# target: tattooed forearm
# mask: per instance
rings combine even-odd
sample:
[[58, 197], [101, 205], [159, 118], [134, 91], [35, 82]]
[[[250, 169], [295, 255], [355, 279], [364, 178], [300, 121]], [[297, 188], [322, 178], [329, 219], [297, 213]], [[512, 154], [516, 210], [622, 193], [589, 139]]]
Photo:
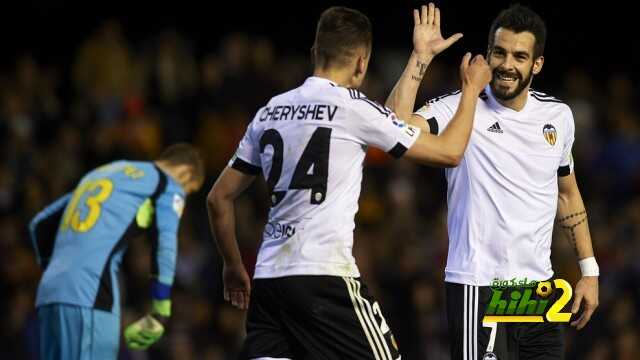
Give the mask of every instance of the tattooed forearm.
[[416, 81], [421, 81], [424, 76], [425, 73], [428, 66], [428, 63], [424, 63], [418, 60], [416, 66], [418, 70], [418, 75], [412, 75], [412, 77], [411, 78]]
[[577, 217], [581, 215], [585, 215], [586, 214], [586, 210], [583, 210], [583, 211], [572, 214], [569, 215], [562, 218], [557, 221], [558, 223], [562, 224], [566, 221], [571, 219], [572, 218]]
[[558, 220], [560, 227], [564, 230], [567, 235], [571, 245], [576, 253], [578, 252], [577, 246], [576, 229], [578, 226], [586, 222], [587, 219], [586, 210], [582, 210], [584, 211], [574, 213], [566, 216]]
[[422, 61], [417, 61], [417, 66], [419, 69], [419, 74], [422, 78], [423, 77], [425, 73], [428, 66], [428, 64], [426, 63], [420, 62]]

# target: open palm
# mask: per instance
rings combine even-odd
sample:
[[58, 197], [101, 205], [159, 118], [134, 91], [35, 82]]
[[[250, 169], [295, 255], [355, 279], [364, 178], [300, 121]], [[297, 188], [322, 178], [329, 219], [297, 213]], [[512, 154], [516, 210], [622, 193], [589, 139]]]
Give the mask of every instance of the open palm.
[[414, 50], [417, 54], [427, 56], [435, 56], [449, 47], [463, 36], [461, 33], [457, 33], [446, 39], [443, 39], [440, 28], [440, 11], [432, 2], [427, 6], [422, 6], [420, 11], [414, 9], [414, 25], [413, 40]]

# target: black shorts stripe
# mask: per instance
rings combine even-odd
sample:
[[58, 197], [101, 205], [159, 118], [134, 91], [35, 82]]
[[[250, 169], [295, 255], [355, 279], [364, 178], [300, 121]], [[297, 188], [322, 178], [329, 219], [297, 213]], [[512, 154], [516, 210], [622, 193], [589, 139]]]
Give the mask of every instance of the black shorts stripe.
[[562, 166], [558, 168], [557, 172], [558, 176], [563, 177], [567, 176], [571, 174], [571, 169], [569, 165], [565, 165], [567, 166]]
[[397, 159], [401, 158], [408, 149], [403, 145], [401, 143], [397, 143], [388, 153], [392, 156]]
[[231, 166], [233, 168], [239, 171], [249, 175], [256, 175], [260, 173], [262, 169], [258, 166], [256, 166], [245, 161], [241, 159], [236, 156], [236, 157]]
[[438, 122], [437, 122], [435, 117], [432, 117], [426, 120], [430, 128], [430, 133], [434, 135], [438, 135], [439, 133], [439, 127]]

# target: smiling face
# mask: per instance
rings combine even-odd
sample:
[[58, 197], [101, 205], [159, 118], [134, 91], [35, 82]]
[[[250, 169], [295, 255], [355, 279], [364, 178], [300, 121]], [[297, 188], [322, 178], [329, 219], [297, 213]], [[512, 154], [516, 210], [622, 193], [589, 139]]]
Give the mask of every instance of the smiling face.
[[533, 75], [537, 74], [541, 71], [544, 60], [542, 56], [534, 58], [534, 48], [536, 41], [535, 37], [530, 31], [525, 31], [517, 33], [511, 30], [500, 27], [495, 31], [493, 45], [488, 50], [489, 65], [493, 73], [493, 77], [490, 84], [492, 92], [498, 100], [509, 101], [518, 98], [520, 95], [524, 97], [531, 83]]

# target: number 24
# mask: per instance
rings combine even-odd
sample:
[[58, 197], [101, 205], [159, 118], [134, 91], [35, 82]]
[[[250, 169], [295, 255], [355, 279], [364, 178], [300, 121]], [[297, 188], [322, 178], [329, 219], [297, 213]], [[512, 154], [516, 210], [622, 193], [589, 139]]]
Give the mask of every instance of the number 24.
[[[326, 198], [330, 142], [332, 128], [318, 127], [312, 135], [299, 160], [294, 172], [288, 189], [311, 189], [311, 195], [310, 204], [321, 204]], [[273, 191], [279, 180], [282, 174], [284, 151], [284, 142], [280, 133], [274, 129], [267, 129], [260, 138], [260, 150], [262, 154], [268, 144], [273, 148], [272, 164], [267, 180], [267, 184], [270, 195], [272, 207], [276, 205], [284, 198], [286, 191]], [[313, 174], [308, 173], [313, 168]]]

